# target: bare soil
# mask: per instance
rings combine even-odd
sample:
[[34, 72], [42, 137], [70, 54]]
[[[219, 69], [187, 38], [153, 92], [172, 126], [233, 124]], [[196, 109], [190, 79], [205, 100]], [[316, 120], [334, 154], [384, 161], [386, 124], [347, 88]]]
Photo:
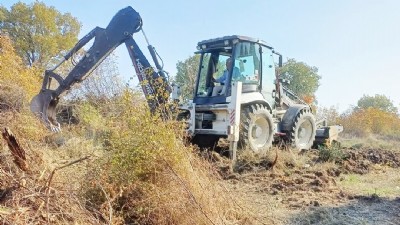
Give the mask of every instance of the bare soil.
[[[379, 149], [342, 149], [345, 158], [336, 162], [321, 162], [317, 149], [303, 153], [285, 152], [279, 149], [277, 163], [271, 168], [275, 153], [270, 153], [269, 157], [256, 161], [238, 160], [233, 173], [220, 163], [221, 172], [227, 189], [239, 197], [243, 209], [251, 211], [255, 219], [250, 224], [393, 224], [400, 224], [400, 153]], [[295, 156], [295, 160], [289, 159]]]

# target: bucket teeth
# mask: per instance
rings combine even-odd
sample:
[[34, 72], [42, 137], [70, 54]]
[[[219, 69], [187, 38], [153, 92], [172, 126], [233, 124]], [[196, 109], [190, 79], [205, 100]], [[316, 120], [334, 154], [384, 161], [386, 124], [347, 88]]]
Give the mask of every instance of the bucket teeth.
[[57, 122], [56, 117], [56, 107], [58, 103], [58, 99], [53, 99], [52, 97], [52, 93], [50, 92], [41, 92], [41, 93], [35, 96], [32, 100], [30, 106], [30, 110], [37, 116], [41, 119], [50, 130], [54, 132], [58, 132], [61, 131], [60, 124]]

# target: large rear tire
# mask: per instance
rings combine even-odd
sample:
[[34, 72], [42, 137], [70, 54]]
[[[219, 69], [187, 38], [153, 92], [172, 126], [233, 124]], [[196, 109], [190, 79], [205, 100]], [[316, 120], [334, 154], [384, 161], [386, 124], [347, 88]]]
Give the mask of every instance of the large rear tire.
[[292, 147], [297, 149], [298, 150], [309, 150], [312, 146], [314, 142], [316, 134], [316, 127], [315, 118], [313, 114], [311, 113], [309, 109], [302, 109], [298, 114], [296, 117], [291, 130], [287, 132]]
[[242, 108], [241, 119], [240, 138], [239, 142], [242, 148], [248, 148], [254, 152], [254, 153], [263, 154], [269, 150], [272, 145], [274, 132], [274, 128], [273, 119], [268, 109], [260, 104], [256, 104], [245, 107], [243, 110]]

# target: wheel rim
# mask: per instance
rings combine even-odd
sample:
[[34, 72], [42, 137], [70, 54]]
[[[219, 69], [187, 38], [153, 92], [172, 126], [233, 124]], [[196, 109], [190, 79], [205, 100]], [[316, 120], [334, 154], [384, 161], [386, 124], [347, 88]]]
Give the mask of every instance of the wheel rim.
[[264, 146], [267, 142], [270, 135], [269, 128], [270, 125], [269, 124], [267, 120], [263, 118], [259, 118], [255, 120], [250, 130], [250, 140], [254, 145], [255, 147], [259, 148], [264, 147]]
[[310, 120], [306, 120], [300, 125], [297, 133], [297, 137], [298, 143], [300, 148], [306, 148], [310, 141], [311, 141], [313, 133], [313, 125]]

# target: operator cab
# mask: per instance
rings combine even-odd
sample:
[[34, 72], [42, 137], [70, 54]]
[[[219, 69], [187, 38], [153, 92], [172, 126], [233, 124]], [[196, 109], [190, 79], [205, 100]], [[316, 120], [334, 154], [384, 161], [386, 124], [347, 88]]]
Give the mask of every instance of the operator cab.
[[[234, 35], [232, 36], [225, 36], [221, 38], [212, 39], [199, 42], [197, 47], [199, 51], [195, 53], [201, 54], [201, 58], [193, 102], [197, 104], [209, 104], [228, 103], [230, 100], [232, 82], [242, 81], [242, 93], [261, 92], [265, 98], [272, 106], [274, 104], [275, 82], [275, 66], [273, 58], [273, 49], [266, 42], [256, 39], [243, 36]], [[231, 61], [231, 63], [226, 62]]]

